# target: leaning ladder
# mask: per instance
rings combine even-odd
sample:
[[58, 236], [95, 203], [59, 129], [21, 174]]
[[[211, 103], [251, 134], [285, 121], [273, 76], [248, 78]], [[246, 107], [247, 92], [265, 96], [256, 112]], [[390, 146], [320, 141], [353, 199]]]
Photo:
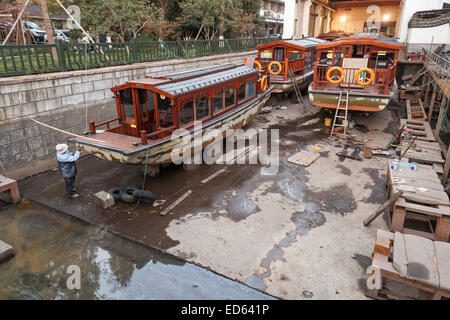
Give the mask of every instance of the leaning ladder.
[[300, 91], [298, 87], [296, 82], [294, 73], [292, 69], [290, 67], [288, 72], [291, 79], [292, 84], [297, 97], [298, 103], [304, 105], [304, 101]]
[[[349, 95], [349, 91], [345, 91], [345, 99], [343, 96], [343, 91], [341, 91], [339, 97], [333, 124], [331, 131], [330, 138], [333, 136], [335, 127], [343, 127], [344, 129], [343, 137], [346, 138], [346, 133], [348, 122], [348, 113]], [[343, 124], [337, 124], [338, 119], [343, 119]], [[339, 114], [340, 110], [345, 112], [345, 117]], [[341, 107], [342, 103], [344, 103], [345, 101], [345, 107]], [[340, 134], [335, 134], [338, 135]]]

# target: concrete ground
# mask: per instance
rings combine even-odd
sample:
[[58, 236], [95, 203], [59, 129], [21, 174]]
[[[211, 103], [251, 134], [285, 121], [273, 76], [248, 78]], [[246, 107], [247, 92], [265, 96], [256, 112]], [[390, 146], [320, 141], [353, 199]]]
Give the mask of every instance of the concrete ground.
[[[385, 200], [385, 185], [387, 159], [380, 157], [358, 161], [337, 156], [338, 151], [362, 157], [362, 146], [335, 138], [331, 139], [319, 130], [323, 122], [323, 111], [311, 106], [307, 108], [307, 115], [288, 98], [270, 105], [288, 107], [275, 109], [252, 122], [249, 127], [278, 129], [280, 137], [280, 169], [275, 176], [264, 176], [260, 174], [261, 165], [232, 165], [222, 174], [205, 184], [199, 182], [224, 166], [222, 165], [202, 165], [187, 171], [175, 166], [163, 169], [160, 177], [146, 180], [146, 189], [151, 190], [157, 198], [167, 200], [161, 207], [154, 207], [150, 204], [141, 204], [137, 207], [120, 203], [111, 209], [103, 210], [94, 204], [92, 195], [101, 190], [130, 185], [142, 186], [142, 168], [113, 163], [91, 157], [80, 160], [78, 164], [77, 188], [82, 197], [78, 199], [65, 199], [63, 182], [55, 170], [20, 182], [21, 193], [32, 201], [71, 215], [148, 246], [155, 248], [281, 299], [365, 299], [365, 270], [370, 263], [377, 228], [386, 229], [386, 221], [380, 217], [366, 229], [361, 222]], [[358, 127], [350, 132], [374, 147], [384, 147], [396, 132], [395, 112], [388, 110], [369, 115], [353, 114]], [[286, 159], [301, 150], [320, 152], [320, 158], [307, 168], [290, 163]], [[190, 188], [193, 194], [163, 218], [159, 212]], [[315, 151], [313, 147], [320, 147], [322, 151]]]

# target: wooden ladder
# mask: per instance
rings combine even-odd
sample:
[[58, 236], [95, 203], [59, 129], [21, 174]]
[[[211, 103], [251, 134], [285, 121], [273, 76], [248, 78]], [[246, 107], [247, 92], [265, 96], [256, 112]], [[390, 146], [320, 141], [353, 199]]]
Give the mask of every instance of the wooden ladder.
[[303, 105], [304, 107], [304, 101], [301, 94], [300, 90], [298, 88], [292, 68], [289, 68], [288, 72], [291, 79], [292, 84], [297, 97], [298, 103]]
[[[348, 113], [349, 95], [349, 91], [345, 91], [345, 100], [343, 97], [343, 91], [340, 92], [340, 93], [338, 102], [334, 119], [333, 124], [331, 131], [330, 138], [333, 136], [335, 127], [343, 127], [344, 129], [343, 137], [346, 138], [346, 133], [348, 122]], [[338, 119], [343, 119], [343, 124], [336, 124]], [[344, 112], [345, 110], [345, 116], [340, 115], [339, 112], [343, 110]], [[345, 102], [345, 107], [341, 107], [341, 103]], [[335, 135], [339, 135], [338, 133]]]

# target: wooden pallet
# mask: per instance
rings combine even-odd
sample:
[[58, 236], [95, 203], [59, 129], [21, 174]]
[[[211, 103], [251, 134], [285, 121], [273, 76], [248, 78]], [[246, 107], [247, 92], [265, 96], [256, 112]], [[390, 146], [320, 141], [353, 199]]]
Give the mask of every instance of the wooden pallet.
[[432, 241], [428, 239], [413, 235], [405, 235], [398, 232], [394, 233], [378, 230], [375, 244], [373, 257], [371, 266], [369, 267], [370, 273], [368, 284], [371, 290], [367, 292], [367, 296], [379, 299], [409, 299], [413, 298], [399, 292], [392, 292], [386, 289], [384, 285], [387, 279], [401, 284], [431, 293], [433, 298], [438, 300], [444, 297], [450, 298], [450, 244], [442, 242]]
[[20, 195], [18, 187], [17, 181], [14, 180], [0, 175], [0, 192], [9, 192], [11, 198], [14, 203], [18, 203], [20, 200]]
[[425, 111], [421, 100], [419, 98], [418, 102], [413, 103], [409, 100], [406, 100], [407, 118], [409, 120], [427, 120], [427, 116]]
[[[401, 127], [405, 126], [405, 128], [409, 128], [413, 131], [409, 132], [411, 135], [416, 136], [418, 141], [432, 142], [436, 141], [432, 130], [428, 122], [427, 121], [419, 120], [415, 120], [401, 119]], [[406, 135], [404, 134], [401, 136], [403, 137]]]
[[[448, 241], [450, 234], [450, 204], [449, 199], [436, 173], [431, 166], [425, 166], [419, 165], [418, 171], [413, 171], [408, 167], [400, 167], [396, 170], [388, 169], [388, 185], [389, 193], [392, 197], [397, 191], [403, 191], [403, 195], [391, 206], [390, 211], [392, 215], [391, 222], [389, 227], [391, 231], [395, 231], [423, 236], [433, 240], [444, 241]], [[415, 228], [408, 228], [404, 225], [410, 221], [418, 221], [424, 223], [428, 227], [426, 231]]]

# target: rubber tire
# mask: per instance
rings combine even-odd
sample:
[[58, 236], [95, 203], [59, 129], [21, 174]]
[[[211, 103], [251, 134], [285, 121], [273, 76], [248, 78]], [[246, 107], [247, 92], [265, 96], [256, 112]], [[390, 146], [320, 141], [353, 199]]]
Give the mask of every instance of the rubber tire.
[[115, 201], [119, 201], [120, 199], [121, 188], [113, 188], [109, 190], [108, 193], [113, 197]]
[[147, 203], [153, 203], [156, 199], [154, 195], [149, 191], [143, 190], [135, 190], [133, 193], [133, 194], [135, 201], [139, 201], [140, 198], [140, 202]]
[[133, 194], [134, 191], [138, 190], [138, 188], [133, 186], [127, 186], [129, 187], [122, 188], [120, 194], [120, 198], [123, 202], [128, 203], [134, 203], [135, 201]]

